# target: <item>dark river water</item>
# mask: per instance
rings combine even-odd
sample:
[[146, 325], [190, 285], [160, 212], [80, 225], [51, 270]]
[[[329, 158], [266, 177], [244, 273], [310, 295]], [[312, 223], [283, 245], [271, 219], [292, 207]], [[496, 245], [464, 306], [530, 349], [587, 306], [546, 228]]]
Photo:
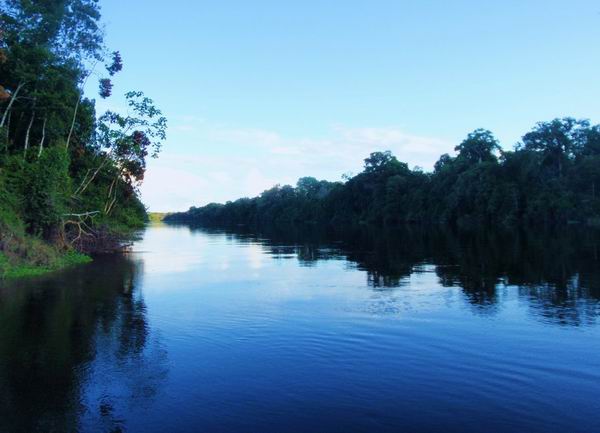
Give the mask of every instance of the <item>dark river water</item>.
[[183, 227], [151, 226], [128, 254], [98, 257], [94, 263], [42, 278], [0, 284], [0, 432], [436, 432], [600, 433], [600, 240], [596, 234], [565, 232], [535, 236], [515, 233], [463, 235], [417, 231], [375, 232], [360, 230], [342, 235], [297, 232], [291, 229], [269, 234], [238, 233]]

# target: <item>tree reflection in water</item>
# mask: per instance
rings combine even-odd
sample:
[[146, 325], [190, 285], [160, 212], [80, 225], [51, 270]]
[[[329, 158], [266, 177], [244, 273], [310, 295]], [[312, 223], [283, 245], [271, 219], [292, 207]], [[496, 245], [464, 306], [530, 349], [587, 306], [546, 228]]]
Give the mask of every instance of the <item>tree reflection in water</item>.
[[[385, 293], [399, 301], [403, 299], [401, 290], [411, 276], [432, 268], [441, 286], [450, 288], [457, 287], [461, 289], [465, 298], [477, 314], [495, 314], [501, 305], [500, 295], [507, 287], [516, 287], [519, 298], [527, 302], [532, 315], [546, 322], [562, 325], [577, 325], [595, 322], [600, 312], [600, 233], [591, 230], [575, 229], [557, 232], [523, 231], [505, 231], [465, 232], [417, 227], [387, 230], [362, 227], [351, 229], [323, 231], [312, 228], [284, 227], [262, 231], [239, 228], [229, 229], [191, 228], [191, 230], [225, 232], [231, 240], [261, 244], [268, 254], [280, 259], [296, 258], [302, 266], [313, 266], [321, 260], [346, 260], [357, 268], [366, 272], [368, 285], [378, 292]], [[386, 310], [394, 312], [393, 303], [385, 302]]]
[[123, 256], [99, 257], [94, 263], [46, 278], [15, 282], [0, 288], [0, 431], [23, 432], [67, 432], [85, 430], [86, 424], [104, 426], [104, 431], [122, 431], [124, 427], [116, 410], [115, 400], [128, 400], [133, 404], [150, 403], [166, 374], [166, 354], [160, 347], [159, 340], [152, 341], [146, 318], [146, 307], [138, 283], [142, 273], [142, 264]]

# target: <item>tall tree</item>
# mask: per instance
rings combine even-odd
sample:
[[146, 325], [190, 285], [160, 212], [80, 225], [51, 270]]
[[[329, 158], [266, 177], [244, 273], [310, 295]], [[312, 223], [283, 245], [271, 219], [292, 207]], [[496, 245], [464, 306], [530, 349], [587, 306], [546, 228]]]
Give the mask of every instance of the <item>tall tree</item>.
[[478, 129], [468, 134], [465, 140], [454, 149], [459, 153], [458, 157], [467, 161], [470, 163], [481, 163], [485, 161], [495, 161], [496, 157], [494, 153], [500, 150], [499, 143], [489, 130], [482, 129]]
[[560, 119], [555, 119], [551, 121], [538, 123], [532, 131], [524, 135], [523, 140], [523, 149], [542, 153], [545, 163], [556, 168], [559, 177], [563, 176], [564, 166], [567, 161], [574, 158], [579, 153], [583, 150], [586, 136], [590, 126], [589, 121], [585, 120], [577, 120], [573, 118], [568, 117]]

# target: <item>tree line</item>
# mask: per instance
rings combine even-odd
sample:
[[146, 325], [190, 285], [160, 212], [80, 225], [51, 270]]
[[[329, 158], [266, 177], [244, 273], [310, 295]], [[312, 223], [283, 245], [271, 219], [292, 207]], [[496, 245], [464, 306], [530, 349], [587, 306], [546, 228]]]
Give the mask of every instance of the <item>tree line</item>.
[[418, 168], [411, 169], [388, 151], [371, 153], [364, 161], [364, 168], [361, 173], [342, 182], [331, 182], [310, 177], [301, 178], [295, 186], [276, 186], [253, 198], [244, 198], [222, 204], [213, 203], [202, 207], [192, 207], [186, 212], [171, 214], [164, 219], [168, 222], [191, 222], [222, 225], [261, 225], [277, 223], [303, 223], [325, 225], [349, 225], [362, 224], [393, 225], [409, 223], [446, 224], [469, 227], [485, 225], [512, 226], [533, 224], [546, 226], [576, 223], [598, 225], [600, 221], [600, 126], [567, 117], [536, 124], [512, 150], [503, 150], [492, 133], [483, 129], [472, 131], [455, 149], [456, 155], [443, 154], [437, 161], [432, 172], [425, 172]]
[[29, 261], [47, 261], [51, 252], [36, 239], [59, 250], [76, 249], [92, 250], [115, 233], [122, 233], [144, 224], [147, 217], [145, 209], [139, 198], [138, 187], [144, 176], [147, 158], [157, 155], [166, 133], [166, 120], [152, 100], [139, 91], [130, 91], [125, 94], [127, 104], [126, 113], [111, 111], [96, 113], [95, 100], [84, 96], [84, 90], [96, 80], [99, 99], [112, 97], [113, 81], [124, 66], [120, 52], [109, 50], [105, 44], [98, 0], [2, 0], [0, 4], [0, 275], [3, 262], [27, 256]]

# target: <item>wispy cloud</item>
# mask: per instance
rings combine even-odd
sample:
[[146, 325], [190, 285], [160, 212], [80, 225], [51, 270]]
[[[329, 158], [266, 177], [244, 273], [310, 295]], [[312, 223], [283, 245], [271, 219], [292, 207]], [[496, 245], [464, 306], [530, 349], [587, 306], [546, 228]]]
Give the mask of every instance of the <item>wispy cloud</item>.
[[441, 154], [452, 151], [454, 145], [442, 139], [411, 134], [398, 127], [379, 127], [351, 128], [338, 125], [331, 128], [330, 133], [322, 137], [300, 137], [288, 136], [276, 131], [257, 129], [234, 128], [223, 125], [212, 125], [204, 120], [193, 123], [196, 119], [184, 119], [174, 132], [176, 145], [170, 147], [168, 142], [164, 153], [158, 160], [150, 162], [145, 184], [142, 188], [144, 200], [154, 210], [183, 210], [192, 205], [201, 205], [214, 201], [221, 202], [247, 196], [253, 196], [276, 184], [294, 184], [299, 177], [310, 176], [331, 180], [339, 180], [342, 174], [350, 172], [356, 173], [361, 170], [363, 160], [371, 151], [390, 150], [401, 160], [407, 162], [411, 167], [419, 166], [429, 170]]

